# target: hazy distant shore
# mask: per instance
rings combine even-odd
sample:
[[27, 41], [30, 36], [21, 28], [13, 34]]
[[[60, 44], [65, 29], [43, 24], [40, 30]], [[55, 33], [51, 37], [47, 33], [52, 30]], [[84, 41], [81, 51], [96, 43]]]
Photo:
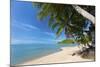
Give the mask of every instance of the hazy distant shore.
[[89, 61], [93, 61], [95, 60], [88, 59], [84, 59], [77, 55], [73, 56], [71, 55], [76, 51], [80, 49], [77, 47], [64, 47], [60, 49], [62, 49], [62, 50], [58, 52], [45, 56], [38, 59], [33, 60], [35, 59], [22, 63], [23, 64], [17, 64], [20, 65], [28, 65], [41, 64], [45, 64], [58, 63], [65, 63], [69, 62], [67, 63], [72, 62], [80, 62]]

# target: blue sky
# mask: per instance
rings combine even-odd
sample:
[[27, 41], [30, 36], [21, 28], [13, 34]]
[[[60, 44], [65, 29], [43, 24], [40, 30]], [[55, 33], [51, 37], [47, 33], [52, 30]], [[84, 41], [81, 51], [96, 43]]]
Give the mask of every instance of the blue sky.
[[59, 38], [56, 39], [56, 35], [55, 35], [54, 31], [52, 31], [50, 27], [48, 25], [48, 18], [46, 18], [43, 20], [42, 21], [37, 18], [37, 15], [39, 11], [39, 9], [34, 7], [33, 6], [31, 2], [22, 2], [21, 0], [21, 2], [13, 0], [11, 0], [11, 42], [14, 43], [32, 43], [30, 42], [35, 43], [56, 43], [56, 42], [61, 40], [64, 39], [65, 39], [65, 37], [63, 33], [62, 34]]

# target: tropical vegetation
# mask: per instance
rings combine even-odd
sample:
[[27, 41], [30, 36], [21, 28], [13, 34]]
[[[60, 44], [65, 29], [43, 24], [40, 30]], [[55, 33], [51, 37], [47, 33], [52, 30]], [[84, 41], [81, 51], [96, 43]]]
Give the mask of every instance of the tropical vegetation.
[[[92, 50], [94, 51], [95, 45], [95, 7], [93, 6], [87, 6], [73, 5], [59, 4], [43, 3], [33, 3], [35, 6], [39, 8], [39, 11], [38, 16], [41, 20], [45, 18], [45, 17], [49, 17], [48, 25], [52, 28], [53, 32], [54, 30], [58, 38], [60, 36], [62, 32], [64, 32], [66, 36], [67, 37], [65, 38], [69, 38], [67, 36], [70, 35], [71, 35], [72, 39], [73, 37], [75, 41], [80, 45], [80, 44], [84, 45], [85, 50], [81, 52], [85, 53], [83, 52], [88, 52]], [[69, 40], [69, 41], [65, 39], [66, 40], [64, 40], [61, 42], [59, 43], [65, 43], [69, 42], [74, 43], [70, 41], [72, 40]]]

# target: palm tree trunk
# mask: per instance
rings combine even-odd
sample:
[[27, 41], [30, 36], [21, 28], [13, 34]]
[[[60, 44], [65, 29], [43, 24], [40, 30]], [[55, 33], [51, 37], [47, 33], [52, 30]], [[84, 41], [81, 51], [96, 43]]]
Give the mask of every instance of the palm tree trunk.
[[91, 21], [94, 25], [95, 23], [95, 17], [85, 10], [81, 8], [81, 7], [76, 5], [72, 5], [73, 8], [80, 14], [84, 17]]

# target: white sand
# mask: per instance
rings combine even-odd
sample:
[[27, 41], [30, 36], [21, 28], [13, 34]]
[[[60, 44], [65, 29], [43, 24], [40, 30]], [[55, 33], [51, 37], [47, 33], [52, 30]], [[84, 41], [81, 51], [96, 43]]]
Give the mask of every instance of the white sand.
[[61, 63], [74, 62], [79, 62], [82, 61], [80, 62], [85, 61], [92, 61], [94, 60], [85, 59], [81, 58], [81, 57], [76, 55], [74, 56], [71, 55], [76, 51], [80, 49], [77, 47], [63, 47], [61, 51], [48, 55], [35, 60], [31, 60], [23, 63], [24, 64], [18, 64], [21, 65], [27, 65], [38, 64], [42, 64], [55, 63]]

